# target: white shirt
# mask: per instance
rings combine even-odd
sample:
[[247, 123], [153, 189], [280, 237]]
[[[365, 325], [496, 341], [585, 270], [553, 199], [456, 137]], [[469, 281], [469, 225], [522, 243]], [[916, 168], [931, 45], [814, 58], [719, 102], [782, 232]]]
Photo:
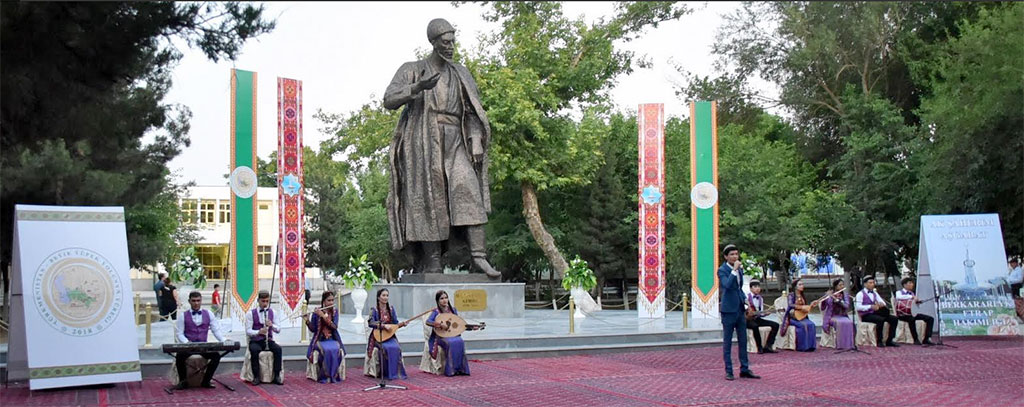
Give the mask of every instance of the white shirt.
[[758, 311], [762, 311], [763, 309], [763, 298], [758, 295], [751, 294], [750, 299], [752, 303], [752, 304], [749, 305], [754, 309]]
[[193, 322], [197, 325], [201, 325], [203, 318], [203, 313], [209, 314], [210, 322], [210, 330], [219, 342], [226, 342], [220, 331], [219, 323], [218, 321], [208, 310], [202, 309], [200, 314], [196, 315], [191, 312], [193, 311], [190, 307], [181, 317], [176, 320], [177, 336], [177, 340], [181, 343], [186, 343], [190, 342], [185, 335], [185, 318], [191, 317]]
[[1022, 267], [1020, 265], [1012, 270], [1007, 280], [1009, 284], [1015, 284], [1024, 282], [1024, 271], [1022, 271]]
[[[260, 335], [259, 330], [252, 329], [253, 323], [252, 311], [250, 311], [245, 313], [246, 317], [245, 322], [246, 323], [245, 327], [247, 335], [252, 336]], [[269, 307], [267, 308], [257, 308], [257, 313], [259, 317], [259, 320], [265, 327], [266, 323], [267, 314], [269, 313]], [[274, 333], [280, 333], [280, 328], [275, 324], [272, 328]]]
[[902, 290], [897, 291], [894, 297], [898, 300], [904, 300], [911, 299], [914, 297], [914, 293], [905, 289], [900, 289]]
[[864, 304], [865, 295], [871, 296], [874, 302], [875, 303], [884, 305], [886, 304], [882, 298], [874, 291], [868, 291], [866, 288], [857, 294], [855, 302], [855, 307], [857, 311], [872, 311], [872, 304]]

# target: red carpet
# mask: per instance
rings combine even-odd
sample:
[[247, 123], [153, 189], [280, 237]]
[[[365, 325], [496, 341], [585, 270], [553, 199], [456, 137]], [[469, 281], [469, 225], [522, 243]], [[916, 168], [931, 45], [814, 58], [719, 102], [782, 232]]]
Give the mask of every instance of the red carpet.
[[316, 384], [297, 372], [287, 373], [285, 386], [269, 385], [253, 387], [239, 381], [237, 371], [217, 377], [236, 388], [236, 392], [220, 389], [191, 389], [168, 395], [163, 390], [167, 379], [150, 377], [141, 383], [121, 384], [105, 389], [70, 389], [30, 392], [25, 384], [12, 385], [0, 394], [2, 406], [337, 406], [342, 405], [365, 406], [677, 406], [700, 405], [735, 406], [1024, 406], [1024, 339], [1000, 337], [950, 338], [946, 342], [959, 348], [924, 348], [906, 345], [899, 348], [868, 348], [869, 355], [847, 353], [836, 355], [830, 348], [811, 353], [784, 352], [772, 355], [751, 355], [752, 368], [762, 379], [725, 381], [720, 348], [712, 347], [682, 350], [472, 362], [472, 377], [439, 377], [420, 372], [416, 366], [407, 366], [411, 378], [395, 383], [409, 386], [409, 390], [361, 391], [377, 382], [362, 375], [361, 369], [349, 368], [347, 381], [339, 384]]

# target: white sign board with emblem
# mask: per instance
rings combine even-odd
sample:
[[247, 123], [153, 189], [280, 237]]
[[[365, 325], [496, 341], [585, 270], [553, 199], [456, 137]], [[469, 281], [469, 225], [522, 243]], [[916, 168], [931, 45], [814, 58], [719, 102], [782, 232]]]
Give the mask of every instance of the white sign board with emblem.
[[141, 381], [141, 374], [136, 329], [133, 319], [133, 306], [124, 212], [123, 207], [77, 207], [16, 205], [13, 250], [12, 307], [12, 334], [10, 342], [10, 379], [28, 379], [31, 390], [120, 382]]

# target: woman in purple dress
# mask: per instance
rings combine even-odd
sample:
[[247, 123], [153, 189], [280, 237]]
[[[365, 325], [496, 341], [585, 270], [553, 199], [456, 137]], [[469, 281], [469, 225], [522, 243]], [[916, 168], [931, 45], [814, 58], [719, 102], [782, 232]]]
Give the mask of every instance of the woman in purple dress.
[[[389, 380], [402, 379], [408, 378], [402, 358], [402, 351], [396, 335], [381, 343], [383, 350], [383, 376]], [[406, 326], [406, 322], [398, 322], [397, 314], [394, 308], [390, 306], [388, 301], [389, 293], [387, 289], [383, 288], [377, 291], [376, 298], [376, 306], [372, 309], [368, 323], [370, 328], [374, 329], [383, 324], [398, 324], [400, 328]], [[367, 343], [366, 357], [371, 360], [374, 350], [379, 350], [377, 342], [371, 330]]]
[[797, 278], [791, 285], [792, 292], [788, 295], [788, 306], [781, 330], [781, 334], [786, 335], [789, 325], [795, 326], [795, 334], [796, 350], [807, 352], [814, 351], [816, 347], [816, 326], [806, 314], [801, 320], [796, 317], [795, 311], [799, 310], [805, 313], [809, 313], [811, 308], [815, 304], [809, 304], [804, 295], [804, 286], [801, 279]]
[[844, 280], [838, 279], [833, 282], [829, 295], [822, 303], [823, 317], [823, 328], [824, 332], [835, 331], [835, 349], [849, 349], [853, 348], [855, 332], [853, 322], [848, 315], [851, 309], [851, 298], [845, 292]]
[[314, 354], [318, 355], [316, 359], [318, 382], [323, 383], [337, 383], [343, 380], [342, 374], [345, 350], [337, 328], [339, 317], [334, 307], [335, 297], [331, 291], [324, 291], [322, 298], [322, 307], [330, 307], [326, 309], [319, 309], [306, 318], [306, 326], [312, 333], [312, 338], [307, 350], [307, 359], [310, 363], [314, 363]]
[[[465, 355], [465, 347], [464, 342], [460, 335], [447, 338], [439, 337], [436, 332], [431, 332], [428, 342], [430, 357], [435, 360], [437, 359], [439, 354], [438, 350], [443, 348], [445, 359], [443, 363], [444, 369], [445, 376], [464, 375], [470, 375], [468, 360]], [[430, 315], [426, 324], [434, 328], [436, 319], [440, 313], [450, 313], [458, 315], [457, 309], [450, 305], [448, 294], [443, 290], [439, 290], [435, 295], [435, 300], [437, 307]]]

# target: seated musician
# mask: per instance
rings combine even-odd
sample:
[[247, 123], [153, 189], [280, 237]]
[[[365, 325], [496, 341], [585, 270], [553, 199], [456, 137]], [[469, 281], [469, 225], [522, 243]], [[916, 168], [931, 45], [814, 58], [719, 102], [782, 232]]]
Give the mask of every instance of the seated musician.
[[[407, 375], [402, 357], [402, 351], [396, 335], [381, 343], [380, 348], [371, 330], [367, 343], [366, 359], [368, 365], [374, 351], [383, 348], [383, 354], [379, 355], [383, 360], [383, 372], [377, 372], [389, 380], [406, 379]], [[377, 290], [376, 299], [376, 306], [372, 309], [368, 323], [369, 327], [374, 329], [387, 324], [396, 324], [400, 327], [406, 326], [406, 322], [399, 322], [394, 308], [389, 305], [389, 291], [385, 288]], [[370, 375], [369, 369], [364, 369], [364, 374]]]
[[[465, 349], [464, 342], [460, 335], [446, 338], [438, 336], [436, 332], [432, 332], [428, 341], [430, 357], [436, 360], [439, 354], [438, 350], [443, 349], [445, 353], [444, 372], [445, 376], [464, 375], [470, 375], [469, 364], [465, 354]], [[439, 290], [435, 295], [435, 300], [437, 307], [429, 316], [426, 324], [437, 329], [445, 330], [446, 326], [436, 324], [435, 321], [438, 315], [442, 313], [450, 313], [458, 315], [457, 310], [449, 302], [448, 294], [443, 290]]]
[[874, 288], [876, 284], [874, 275], [867, 275], [862, 279], [864, 287], [856, 296], [855, 307], [863, 322], [876, 323], [876, 343], [882, 347], [883, 323], [889, 323], [888, 337], [888, 341], [885, 342], [884, 346], [896, 347], [900, 346], [894, 342], [898, 321], [896, 317], [891, 314], [889, 309], [884, 301]]
[[335, 295], [329, 291], [323, 291], [321, 306], [325, 309], [318, 309], [309, 316], [302, 316], [306, 321], [306, 325], [313, 335], [307, 350], [307, 360], [313, 364], [313, 355], [318, 354], [317, 361], [318, 383], [334, 383], [341, 382], [345, 351], [337, 326], [339, 317], [334, 307]]
[[[791, 285], [792, 292], [788, 295], [788, 305], [781, 329], [784, 336], [790, 324], [794, 326], [796, 335], [795, 339], [797, 351], [810, 352], [816, 350], [816, 327], [813, 321], [807, 316], [814, 304], [808, 303], [804, 295], [804, 285], [801, 279], [797, 278]], [[796, 311], [800, 311], [799, 315]]]
[[257, 387], [261, 382], [261, 369], [259, 361], [259, 353], [266, 350], [272, 351], [274, 359], [273, 363], [274, 383], [283, 386], [283, 380], [281, 376], [282, 362], [282, 349], [273, 339], [273, 333], [280, 333], [280, 328], [276, 327], [273, 311], [270, 307], [270, 295], [268, 291], [262, 289], [258, 294], [258, 307], [247, 313], [245, 325], [249, 342], [250, 362], [254, 380], [252, 384]]
[[837, 350], [848, 349], [852, 349], [855, 341], [855, 329], [852, 321], [848, 315], [852, 307], [852, 302], [849, 296], [845, 291], [845, 282], [841, 279], [836, 279], [833, 282], [827, 298], [822, 302], [823, 318], [823, 330], [826, 332], [833, 331], [835, 336], [835, 347]]
[[[914, 291], [915, 287], [915, 282], [910, 277], [902, 279], [901, 284], [904, 288], [896, 292], [895, 296], [897, 303], [897, 318], [908, 323], [910, 327], [911, 334], [915, 345], [934, 345], [930, 340], [934, 323], [934, 318], [930, 316], [919, 313], [915, 315], [912, 312], [912, 304], [921, 304], [923, 301], [917, 298]], [[923, 342], [920, 339], [916, 327], [916, 320], [923, 320], [926, 324], [925, 336]]]
[[[758, 354], [771, 353], [777, 353], [773, 348], [774, 343], [779, 329], [779, 324], [775, 322], [763, 318], [764, 304], [763, 298], [760, 294], [762, 289], [759, 280], [753, 279], [749, 284], [751, 292], [747, 297], [747, 302], [749, 305], [747, 314], [748, 318], [746, 328], [752, 330]], [[767, 326], [771, 328], [771, 331], [763, 346], [759, 327]]]
[[[226, 342], [221, 333], [218, 321], [209, 311], [201, 308], [202, 302], [202, 295], [197, 291], [191, 291], [188, 300], [190, 307], [183, 317], [176, 320], [177, 334], [177, 340], [181, 343], [208, 342], [208, 333], [212, 331], [215, 338], [220, 342]], [[208, 360], [206, 370], [200, 387], [209, 388], [215, 388], [211, 382], [221, 358], [221, 354], [217, 352], [194, 353], [186, 351], [180, 351], [175, 354], [176, 367], [179, 379], [176, 389], [184, 389], [188, 387], [186, 368], [186, 360], [195, 353]]]

